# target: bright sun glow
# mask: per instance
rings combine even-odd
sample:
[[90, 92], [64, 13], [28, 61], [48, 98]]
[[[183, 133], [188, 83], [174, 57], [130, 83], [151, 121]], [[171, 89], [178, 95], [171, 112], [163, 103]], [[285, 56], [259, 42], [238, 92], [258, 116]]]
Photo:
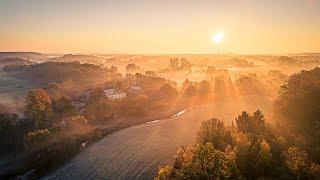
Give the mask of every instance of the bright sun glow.
[[221, 43], [222, 42], [224, 37], [224, 33], [222, 32], [217, 32], [212, 38], [213, 42], [217, 44]]

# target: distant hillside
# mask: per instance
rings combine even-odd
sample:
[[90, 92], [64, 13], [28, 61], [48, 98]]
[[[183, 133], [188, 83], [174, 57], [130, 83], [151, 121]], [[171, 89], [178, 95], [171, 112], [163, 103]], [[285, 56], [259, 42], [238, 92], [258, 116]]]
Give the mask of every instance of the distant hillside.
[[32, 56], [37, 55], [37, 56], [44, 55], [44, 54], [36, 52], [0, 52], [0, 55], [1, 57], [6, 56], [24, 56], [28, 55]]
[[[75, 61], [73, 62], [47, 62], [34, 65], [24, 66], [19, 66], [14, 69], [15, 73], [11, 74], [17, 78], [24, 79], [31, 81], [45, 83], [50, 83], [54, 82], [59, 83], [67, 81], [79, 82], [88, 83], [86, 84], [104, 83], [105, 81], [115, 77], [120, 74], [108, 68], [102, 68], [98, 66], [90, 64], [82, 64], [79, 62]], [[10, 69], [6, 71], [10, 73]]]
[[48, 60], [50, 57], [48, 55], [40, 53], [34, 52], [0, 52], [0, 59], [9, 58], [19, 58], [27, 60], [37, 61], [38, 62], [42, 62]]
[[0, 65], [16, 64], [21, 64], [21, 65], [25, 64], [24, 65], [28, 64], [32, 64], [34, 62], [20, 58], [2, 58], [4, 59], [0, 59]]
[[85, 63], [98, 65], [102, 66], [106, 59], [103, 57], [95, 56], [95, 55], [77, 54], [66, 54], [61, 57], [59, 57], [51, 59], [51, 61], [61, 62], [65, 62], [78, 61], [82, 63]]

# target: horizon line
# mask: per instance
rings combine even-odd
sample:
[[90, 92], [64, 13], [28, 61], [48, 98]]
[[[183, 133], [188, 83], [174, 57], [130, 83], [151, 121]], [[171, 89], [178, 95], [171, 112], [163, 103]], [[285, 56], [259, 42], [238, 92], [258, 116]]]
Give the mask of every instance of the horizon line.
[[232, 52], [224, 53], [113, 53], [93, 52], [51, 52], [31, 51], [0, 51], [0, 53], [33, 53], [37, 54], [50, 55], [57, 54], [64, 55], [68, 54], [75, 55], [155, 55], [163, 56], [166, 55], [231, 55], [250, 56], [258, 56], [287, 55], [291, 55], [310, 54], [320, 54], [320, 52], [306, 52], [286, 53], [236, 53]]

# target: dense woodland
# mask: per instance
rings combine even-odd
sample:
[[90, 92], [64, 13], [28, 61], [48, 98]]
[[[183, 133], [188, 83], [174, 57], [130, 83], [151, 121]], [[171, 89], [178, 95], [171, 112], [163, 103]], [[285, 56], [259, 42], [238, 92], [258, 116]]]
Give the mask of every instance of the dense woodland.
[[320, 126], [319, 116], [320, 86], [320, 69], [316, 68], [310, 71], [303, 71], [300, 73], [292, 75], [286, 83], [282, 86], [277, 98], [274, 103], [274, 114], [275, 124], [270, 124], [261, 111], [257, 110], [251, 114], [245, 111], [234, 119], [232, 126], [227, 126], [221, 121], [214, 119], [203, 121], [197, 136], [197, 144], [191, 147], [182, 147], [177, 151], [174, 162], [172, 166], [164, 166], [160, 168], [156, 179], [162, 180], [171, 179], [320, 179], [320, 138], [319, 134]]

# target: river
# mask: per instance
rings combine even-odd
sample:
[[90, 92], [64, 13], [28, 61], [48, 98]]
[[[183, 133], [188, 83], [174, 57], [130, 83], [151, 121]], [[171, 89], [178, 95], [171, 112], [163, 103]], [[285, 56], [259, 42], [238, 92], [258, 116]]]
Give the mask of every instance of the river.
[[62, 166], [47, 175], [42, 179], [75, 179], [79, 180], [84, 179], [140, 179], [152, 179], [156, 176], [159, 166], [173, 163], [174, 155], [177, 149], [183, 145], [187, 146], [195, 142], [196, 133], [200, 125], [201, 121], [214, 117], [225, 120], [231, 120], [241, 111], [235, 111], [234, 103], [226, 103], [224, 104], [207, 105], [188, 110], [182, 113], [178, 113], [174, 117], [163, 120], [150, 122], [118, 131], [93, 144]]

